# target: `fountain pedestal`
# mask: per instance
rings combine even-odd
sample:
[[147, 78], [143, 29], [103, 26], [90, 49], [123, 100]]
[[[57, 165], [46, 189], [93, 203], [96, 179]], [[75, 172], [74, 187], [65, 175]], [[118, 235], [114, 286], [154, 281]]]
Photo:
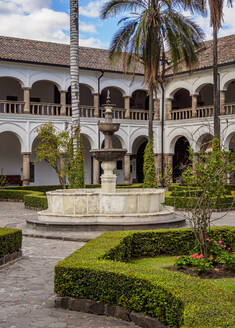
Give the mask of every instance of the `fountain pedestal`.
[[117, 176], [113, 173], [115, 169], [116, 165], [116, 162], [112, 161], [104, 161], [106, 162], [102, 162], [101, 166], [104, 172], [104, 173], [101, 177], [101, 189], [103, 193], [114, 193], [116, 189], [116, 184]]

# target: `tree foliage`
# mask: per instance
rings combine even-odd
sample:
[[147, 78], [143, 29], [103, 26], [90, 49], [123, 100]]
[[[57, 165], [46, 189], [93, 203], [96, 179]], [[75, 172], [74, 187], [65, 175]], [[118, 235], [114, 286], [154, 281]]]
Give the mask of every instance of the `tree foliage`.
[[62, 131], [58, 132], [51, 122], [44, 124], [37, 130], [38, 134], [37, 138], [38, 142], [36, 146], [36, 160], [40, 162], [45, 161], [56, 171], [60, 183], [63, 188], [67, 187], [66, 186], [66, 173], [68, 169], [69, 160], [68, 153], [69, 155], [69, 150], [68, 146], [70, 137], [68, 131]]
[[201, 253], [207, 258], [208, 254], [207, 245], [206, 241], [208, 237], [208, 230], [213, 220], [212, 215], [213, 210], [226, 193], [225, 189], [227, 176], [233, 172], [235, 168], [235, 163], [234, 154], [220, 149], [220, 144], [218, 139], [214, 138], [212, 142], [212, 153], [207, 153], [200, 151], [196, 160], [191, 149], [189, 150], [192, 166], [188, 166], [183, 173], [183, 182], [189, 187], [187, 191], [192, 199], [192, 207], [189, 203], [188, 215], [187, 215], [195, 234], [195, 236], [200, 246]]
[[84, 160], [82, 138], [80, 134], [80, 130], [78, 126], [76, 130], [75, 129], [74, 137], [76, 141], [76, 151], [74, 154], [74, 149], [72, 140], [71, 138], [69, 150], [70, 156], [70, 165], [68, 174], [69, 184], [69, 188], [84, 188], [85, 186], [85, 181]]
[[144, 174], [144, 187], [147, 188], [153, 188], [157, 187], [156, 173], [156, 169], [154, 156], [153, 145], [153, 141], [151, 140], [149, 140], [145, 148], [144, 155], [144, 164], [143, 168]]

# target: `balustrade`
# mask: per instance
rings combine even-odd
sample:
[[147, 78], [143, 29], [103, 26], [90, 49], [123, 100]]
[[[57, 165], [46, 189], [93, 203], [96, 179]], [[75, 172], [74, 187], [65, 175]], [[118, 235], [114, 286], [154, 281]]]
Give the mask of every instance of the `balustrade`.
[[174, 120], [188, 119], [192, 118], [192, 108], [187, 108], [183, 109], [179, 109], [175, 110], [175, 109], [171, 111], [171, 119]]
[[225, 115], [230, 115], [235, 114], [235, 103], [229, 103], [231, 104], [226, 104], [224, 105], [224, 109]]
[[18, 114], [22, 114], [24, 111], [24, 102], [3, 100], [0, 100], [0, 113]]
[[149, 115], [148, 110], [141, 110], [135, 109], [131, 109], [130, 112], [130, 119], [135, 120], [148, 120]]
[[197, 117], [200, 118], [205, 117], [209, 117], [213, 116], [214, 109], [213, 106], [199, 106], [201, 107], [197, 107], [196, 114]]
[[34, 115], [47, 115], [60, 116], [61, 114], [61, 105], [59, 104], [41, 103], [30, 103], [30, 113]]

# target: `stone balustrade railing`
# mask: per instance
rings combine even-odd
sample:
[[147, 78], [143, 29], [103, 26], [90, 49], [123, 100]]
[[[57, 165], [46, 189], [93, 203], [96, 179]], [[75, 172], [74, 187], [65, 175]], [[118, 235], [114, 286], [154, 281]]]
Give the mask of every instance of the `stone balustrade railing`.
[[24, 102], [16, 101], [11, 101], [5, 100], [7, 101], [1, 100], [0, 101], [0, 113], [18, 114], [24, 113]]
[[132, 109], [130, 111], [130, 119], [135, 120], [148, 120], [149, 115], [148, 110]]
[[186, 108], [184, 109], [177, 109], [177, 110], [175, 109], [171, 111], [171, 119], [173, 120], [177, 120], [188, 119], [192, 118], [192, 108]]
[[229, 104], [225, 104], [224, 109], [225, 116], [226, 115], [230, 115], [235, 114], [235, 103], [231, 103]]
[[[31, 102], [30, 105], [30, 112], [26, 112], [35, 115], [68, 116], [72, 116], [71, 105], [67, 105], [63, 108], [62, 104]], [[211, 117], [213, 116], [213, 106], [201, 106], [196, 108], [195, 114], [193, 114], [192, 108], [177, 109], [173, 109], [170, 113], [171, 120], [180, 120], [196, 118]], [[149, 115], [148, 110], [138, 109], [130, 109], [128, 117], [125, 109], [121, 108], [113, 107], [113, 119], [124, 119], [128, 118], [133, 120], [148, 120]], [[9, 114], [22, 114], [26, 113], [25, 108], [25, 103], [22, 101], [16, 101], [0, 100], [0, 113]], [[81, 117], [88, 118], [95, 117], [95, 106], [85, 106], [80, 106], [81, 113]], [[231, 115], [235, 114], [235, 103], [224, 104], [224, 111], [221, 110], [222, 115]], [[104, 109], [105, 108], [101, 107], [99, 113], [99, 117], [104, 118]]]
[[30, 114], [37, 115], [47, 115], [60, 116], [61, 114], [61, 106], [60, 104], [40, 103], [30, 103]]
[[213, 112], [214, 110], [213, 106], [199, 106], [201, 107], [197, 107], [196, 113], [196, 117], [200, 118], [203, 117], [209, 117], [213, 116]]

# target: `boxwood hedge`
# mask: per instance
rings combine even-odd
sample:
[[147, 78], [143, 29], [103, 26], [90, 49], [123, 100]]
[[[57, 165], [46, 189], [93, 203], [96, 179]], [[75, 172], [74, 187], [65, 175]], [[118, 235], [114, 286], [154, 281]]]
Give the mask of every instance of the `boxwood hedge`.
[[22, 245], [22, 231], [17, 229], [5, 228], [0, 228], [0, 258], [4, 256], [15, 252], [20, 250]]
[[[132, 258], [142, 256], [171, 255], [189, 251], [194, 241], [190, 229], [173, 229], [171, 230], [157, 230], [150, 232], [111, 232], [105, 233], [96, 239], [89, 242], [84, 246], [56, 265], [55, 270], [55, 291], [58, 295], [79, 298], [86, 298], [124, 307], [126, 309], [144, 313], [157, 318], [163, 323], [170, 327], [200, 328], [233, 327], [234, 321], [232, 301], [234, 300], [231, 293], [216, 287], [209, 281], [175, 272], [162, 268], [154, 271], [147, 267], [143, 270], [139, 270], [138, 265], [132, 262], [126, 262]], [[211, 231], [213, 236], [219, 237], [232, 245], [234, 241], [235, 228], [216, 228]]]

